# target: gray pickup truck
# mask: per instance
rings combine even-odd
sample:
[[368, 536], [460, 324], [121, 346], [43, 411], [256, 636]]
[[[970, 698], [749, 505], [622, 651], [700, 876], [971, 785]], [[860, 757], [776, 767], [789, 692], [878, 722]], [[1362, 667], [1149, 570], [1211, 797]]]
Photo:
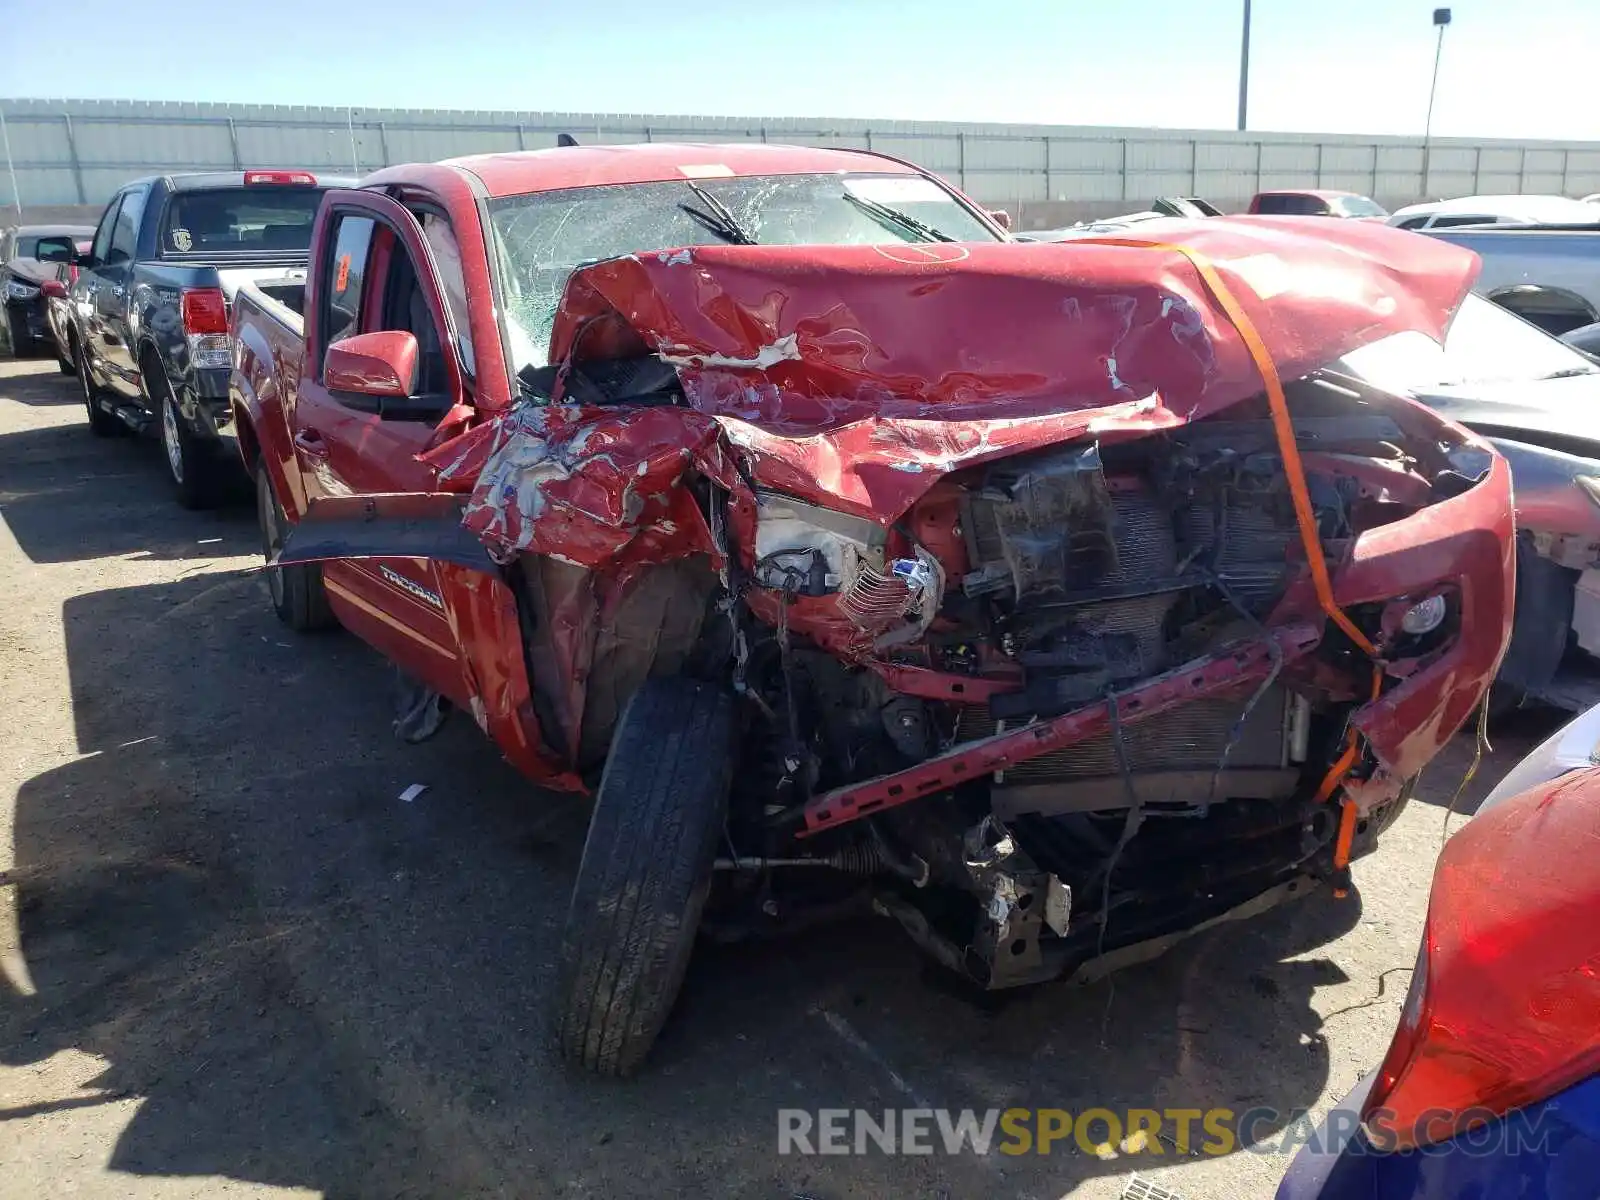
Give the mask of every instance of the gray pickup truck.
[[1483, 264], [1476, 291], [1553, 334], [1560, 335], [1578, 327], [1600, 321], [1600, 205], [1596, 205], [1597, 219], [1594, 224], [1503, 227], [1464, 227], [1424, 230], [1425, 235], [1465, 247], [1479, 253]]
[[204, 507], [217, 498], [236, 455], [218, 453], [218, 445], [231, 436], [228, 384], [232, 361], [228, 314], [237, 288], [247, 281], [265, 290], [303, 287], [315, 214], [325, 190], [353, 182], [289, 169], [168, 175], [132, 181], [118, 191], [103, 213], [88, 253], [75, 258], [80, 273], [68, 292], [67, 354], [81, 383], [91, 431], [103, 437], [126, 431], [159, 432], [177, 499], [186, 507]]

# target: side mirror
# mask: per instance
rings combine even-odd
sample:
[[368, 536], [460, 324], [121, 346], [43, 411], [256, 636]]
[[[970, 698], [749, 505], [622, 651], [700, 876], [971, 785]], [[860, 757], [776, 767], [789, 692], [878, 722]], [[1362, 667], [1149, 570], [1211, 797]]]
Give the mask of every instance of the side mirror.
[[989, 210], [988, 215], [1003, 229], [1009, 231], [1012, 227], [1012, 221], [1008, 212], [1004, 210]]
[[405, 398], [411, 395], [416, 384], [419, 349], [415, 336], [408, 331], [379, 331], [350, 336], [329, 345], [324, 362], [324, 384], [331, 391], [381, 398]]
[[59, 280], [45, 280], [40, 286], [42, 295], [47, 298], [65, 299], [67, 295], [66, 286]]
[[41, 238], [37, 244], [35, 255], [36, 260], [42, 263], [70, 263], [76, 254], [72, 241], [68, 238]]

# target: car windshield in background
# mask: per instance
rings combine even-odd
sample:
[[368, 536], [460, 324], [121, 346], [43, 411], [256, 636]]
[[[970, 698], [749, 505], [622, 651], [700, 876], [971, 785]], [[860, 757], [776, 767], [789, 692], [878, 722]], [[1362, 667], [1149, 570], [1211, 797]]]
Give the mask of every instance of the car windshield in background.
[[[696, 179], [693, 183], [713, 201], [709, 204], [685, 181], [596, 186], [507, 197], [490, 202], [492, 237], [506, 296], [508, 334], [516, 369], [544, 363], [557, 307], [570, 273], [579, 266], [639, 251], [741, 241], [772, 245], [862, 245], [944, 240], [994, 242], [996, 234], [934, 181], [911, 174], [818, 174]], [[718, 207], [733, 221], [728, 229]]]
[[1257, 203], [1257, 212], [1263, 215], [1322, 215], [1327, 207], [1325, 202], [1315, 195], [1289, 194], [1266, 194], [1261, 196]]
[[1389, 389], [1418, 392], [1476, 384], [1523, 382], [1600, 372], [1593, 360], [1485, 298], [1469, 294], [1452, 323], [1442, 347], [1420, 332], [1401, 332], [1353, 351], [1342, 360], [1345, 369], [1362, 378]]
[[1345, 196], [1332, 199], [1331, 204], [1335, 211], [1345, 217], [1388, 217], [1388, 212], [1374, 201], [1364, 196]]
[[161, 224], [159, 253], [163, 256], [248, 254], [309, 250], [314, 219], [324, 189], [275, 185], [258, 185], [246, 187], [173, 192]]

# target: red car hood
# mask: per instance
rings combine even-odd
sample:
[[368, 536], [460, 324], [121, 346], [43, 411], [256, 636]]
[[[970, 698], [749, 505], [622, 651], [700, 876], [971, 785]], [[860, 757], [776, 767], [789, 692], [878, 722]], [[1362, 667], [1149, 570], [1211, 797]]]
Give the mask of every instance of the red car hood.
[[1142, 428], [1195, 419], [1261, 391], [1261, 381], [1242, 341], [1187, 258], [1168, 243], [1180, 243], [1211, 261], [1250, 315], [1284, 379], [1303, 375], [1370, 341], [1404, 329], [1440, 337], [1476, 274], [1476, 256], [1379, 225], [1331, 223], [1311, 229], [1278, 219], [1236, 219], [1165, 223], [1164, 239], [1136, 247], [1095, 242], [860, 246], [715, 246], [631, 256], [594, 265], [573, 274], [552, 335], [551, 362], [616, 354], [625, 330], [699, 380], [695, 407], [793, 433], [875, 416], [974, 421], [1094, 413], [1152, 397], [1160, 401]]
[[[1366, 222], [1306, 222], [1256, 217], [1163, 223], [1162, 241], [1130, 246], [1094, 242], [805, 247], [713, 246], [634, 255], [585, 267], [570, 278], [553, 332], [549, 360], [569, 368], [594, 360], [654, 352], [675, 365], [691, 409], [563, 405], [521, 407], [429, 453], [447, 485], [474, 487], [466, 522], [501, 554], [531, 549], [597, 565], [621, 555], [637, 534], [650, 532], [654, 483], [680, 476], [685, 455], [710, 477], [726, 479], [736, 458], [740, 477], [887, 524], [898, 518], [946, 472], [988, 459], [1089, 435], [1105, 440], [1141, 435], [1204, 417], [1263, 391], [1250, 351], [1179, 244], [1209, 261], [1255, 325], [1282, 379], [1296, 378], [1374, 340], [1407, 329], [1439, 339], [1476, 275], [1478, 257], [1455, 246]], [[631, 555], [660, 556], [659, 538], [647, 536]], [[575, 553], [578, 531], [606, 535]]]

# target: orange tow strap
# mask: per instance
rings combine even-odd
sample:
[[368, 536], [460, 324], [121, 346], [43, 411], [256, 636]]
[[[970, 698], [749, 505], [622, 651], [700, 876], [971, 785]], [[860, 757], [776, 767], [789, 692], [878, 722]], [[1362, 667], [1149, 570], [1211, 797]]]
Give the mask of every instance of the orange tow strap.
[[[1383, 675], [1375, 646], [1337, 605], [1317, 528], [1285, 394], [1275, 365], [1253, 322], [1206, 255], [1184, 245], [1114, 238], [1093, 238], [1079, 242], [1178, 252], [1191, 263], [1238, 333], [1263, 380], [1276, 438], [1292, 499], [1301, 540], [1320, 608], [1374, 663], [1372, 699], [1380, 694]], [[1356, 805], [1346, 797], [1341, 804], [1340, 822], [1334, 849], [1334, 867], [1341, 881], [1334, 891], [1342, 896], [1357, 819]], [[1357, 733], [1350, 728], [1344, 750], [1325, 777], [1314, 798], [1319, 804], [1330, 800], [1358, 759]]]
[[1269, 353], [1252, 321], [1208, 258], [1191, 248], [1180, 244], [1143, 242], [1131, 239], [1097, 238], [1078, 242], [1170, 251], [1183, 255], [1195, 268], [1239, 334], [1263, 379], [1277, 442], [1283, 461], [1301, 539], [1319, 604], [1328, 617], [1369, 657], [1378, 657], [1374, 645], [1337, 605], [1318, 532], [1282, 383]]
[[1343, 898], [1349, 895], [1348, 868], [1358, 816], [1356, 803], [1347, 797], [1341, 800], [1340, 817], [1334, 852], [1335, 879], [1333, 893], [1336, 898]]

